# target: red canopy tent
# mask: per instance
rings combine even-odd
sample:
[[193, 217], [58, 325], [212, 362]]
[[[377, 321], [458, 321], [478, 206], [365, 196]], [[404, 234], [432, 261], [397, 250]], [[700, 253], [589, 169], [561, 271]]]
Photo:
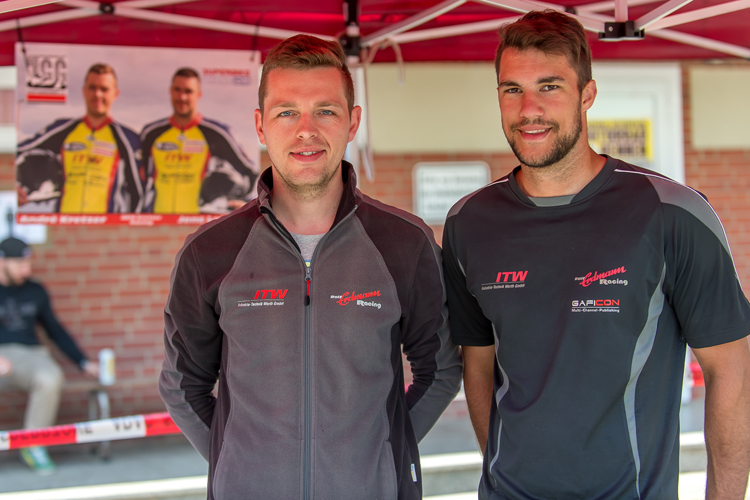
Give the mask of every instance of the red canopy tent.
[[588, 3], [571, 0], [557, 0], [553, 3], [525, 0], [409, 0], [350, 0], [349, 4], [336, 0], [221, 0], [115, 0], [104, 3], [87, 0], [0, 0], [0, 65], [13, 65], [13, 44], [21, 37], [26, 41], [60, 43], [236, 49], [258, 49], [265, 53], [279, 40], [300, 32], [335, 38], [345, 34], [347, 25], [350, 39], [346, 41], [354, 54], [360, 48], [377, 62], [395, 61], [400, 53], [406, 62], [491, 60], [496, 44], [495, 30], [501, 23], [514, 20], [519, 13], [546, 8], [564, 10], [576, 15], [590, 33], [594, 59], [669, 59], [738, 57], [750, 59], [750, 0], [614, 0]]

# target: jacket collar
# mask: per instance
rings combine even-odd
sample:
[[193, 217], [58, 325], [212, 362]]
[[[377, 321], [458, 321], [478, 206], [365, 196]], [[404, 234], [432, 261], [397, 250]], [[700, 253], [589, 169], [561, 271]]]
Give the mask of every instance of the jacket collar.
[[[341, 160], [341, 173], [344, 183], [344, 188], [335, 219], [332, 227], [357, 208], [362, 198], [362, 193], [356, 188], [357, 180], [354, 168], [349, 162]], [[258, 205], [262, 212], [266, 211], [272, 214], [273, 212], [270, 201], [270, 195], [273, 185], [272, 167], [268, 167], [261, 175], [258, 181], [257, 192], [258, 190]]]

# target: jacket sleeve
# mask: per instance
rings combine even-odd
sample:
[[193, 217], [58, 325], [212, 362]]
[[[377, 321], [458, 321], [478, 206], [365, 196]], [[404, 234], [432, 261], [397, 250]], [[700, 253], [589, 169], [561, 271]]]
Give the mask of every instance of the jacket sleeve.
[[199, 264], [193, 253], [189, 238], [177, 257], [171, 280], [170, 292], [164, 314], [165, 326], [165, 358], [159, 381], [160, 393], [172, 418], [198, 452], [208, 460], [210, 431], [216, 400], [212, 392], [219, 375], [223, 334], [218, 324], [218, 317], [212, 301], [208, 299], [201, 277]]
[[44, 288], [40, 284], [39, 289], [39, 304], [38, 319], [44, 328], [49, 338], [60, 348], [63, 353], [81, 368], [86, 359], [86, 357], [73, 339], [57, 319], [52, 310], [49, 296]]
[[417, 441], [421, 441], [429, 431], [460, 390], [462, 374], [462, 364], [458, 349], [451, 340], [449, 330], [445, 288], [442, 275], [440, 249], [430, 238], [425, 238], [425, 242], [418, 255], [416, 268], [409, 296], [408, 311], [402, 326], [403, 350], [411, 366], [413, 381], [406, 394], [406, 400]]

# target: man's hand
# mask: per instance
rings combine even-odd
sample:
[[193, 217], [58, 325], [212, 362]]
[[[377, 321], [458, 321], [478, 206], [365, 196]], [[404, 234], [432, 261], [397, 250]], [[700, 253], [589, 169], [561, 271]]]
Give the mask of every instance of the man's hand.
[[95, 361], [85, 361], [82, 367], [85, 374], [89, 377], [98, 379], [99, 375], [99, 363]]
[[495, 359], [494, 345], [481, 347], [471, 346], [463, 346], [462, 350], [464, 365], [464, 388], [471, 421], [480, 448], [480, 452], [484, 455], [488, 438], [490, 410], [493, 399], [494, 379], [493, 374]]
[[693, 350], [701, 366], [704, 376], [706, 389], [705, 410], [705, 437], [708, 459], [706, 500], [741, 500], [745, 498], [750, 468], [750, 347], [746, 338], [740, 340], [707, 348]]
[[0, 377], [6, 376], [10, 374], [12, 371], [12, 364], [10, 360], [2, 356], [0, 356]]

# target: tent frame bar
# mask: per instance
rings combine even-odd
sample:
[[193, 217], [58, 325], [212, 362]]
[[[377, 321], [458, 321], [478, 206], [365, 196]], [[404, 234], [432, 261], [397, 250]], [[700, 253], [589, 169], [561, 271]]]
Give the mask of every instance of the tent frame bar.
[[[560, 11], [567, 10], [563, 6], [535, 0], [445, 0], [431, 8], [362, 38], [361, 47], [368, 48], [387, 40], [400, 44], [496, 30], [499, 24], [514, 21], [518, 16], [509, 16], [473, 23], [418, 30], [414, 29], [470, 1], [518, 13], [548, 8]], [[750, 0], [737, 0], [680, 14], [673, 14], [692, 0], [668, 0], [634, 21], [636, 30], [645, 30], [647, 35], [743, 58], [750, 59], [750, 48], [740, 46], [682, 32], [666, 29], [670, 27], [750, 8]], [[284, 39], [300, 32], [291, 30], [257, 26], [152, 10], [150, 8], [188, 2], [196, 0], [130, 0], [114, 3], [114, 15], [136, 19], [211, 30], [275, 39]], [[72, 9], [30, 16], [0, 22], [0, 32], [21, 28], [84, 18], [102, 14], [99, 2], [88, 0], [6, 0], [0, 3], [0, 13], [52, 3], [58, 3]], [[567, 9], [587, 30], [602, 33], [606, 22], [628, 22], [628, 7], [653, 3], [657, 0], [608, 0], [574, 7]], [[327, 40], [335, 40], [332, 36], [309, 33]], [[598, 14], [614, 9], [614, 16]]]

